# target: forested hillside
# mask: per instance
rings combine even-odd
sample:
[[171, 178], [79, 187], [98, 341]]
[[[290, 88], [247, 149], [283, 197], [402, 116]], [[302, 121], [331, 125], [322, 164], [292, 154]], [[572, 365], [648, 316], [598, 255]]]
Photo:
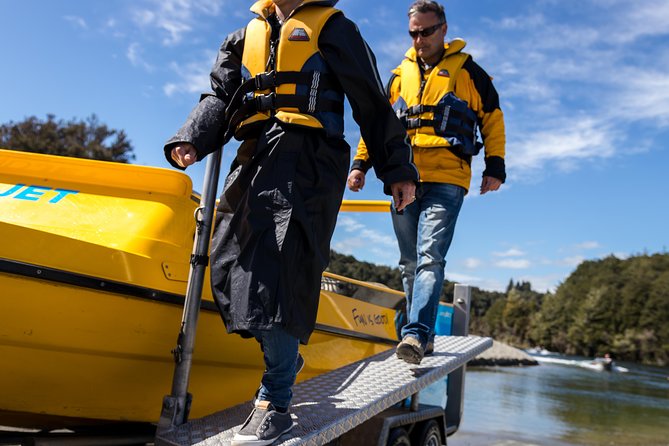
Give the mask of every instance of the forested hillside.
[[[583, 262], [553, 293], [540, 293], [531, 289], [530, 282], [510, 282], [505, 292], [490, 292], [473, 287], [472, 292], [472, 312], [470, 332], [487, 336], [521, 347], [540, 345], [550, 350], [586, 356], [595, 356], [610, 352], [616, 359], [663, 365], [669, 364], [669, 253], [650, 255], [641, 255], [622, 260], [612, 256], [600, 260]], [[384, 283], [394, 289], [402, 290], [399, 269], [358, 261], [353, 257], [332, 252], [329, 271], [364, 281]], [[445, 282], [442, 292], [442, 300], [452, 301], [453, 283]]]

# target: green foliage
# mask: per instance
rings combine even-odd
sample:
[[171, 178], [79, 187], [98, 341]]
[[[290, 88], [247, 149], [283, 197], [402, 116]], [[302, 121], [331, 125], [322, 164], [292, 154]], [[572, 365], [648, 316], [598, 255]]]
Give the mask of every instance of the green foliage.
[[556, 291], [554, 299], [546, 299], [531, 333], [533, 340], [558, 351], [588, 356], [598, 355], [609, 352], [619, 359], [662, 365], [668, 364], [669, 324], [669, 254], [664, 254], [641, 255], [622, 260], [612, 256], [596, 261], [583, 262], [569, 278]]
[[[553, 293], [540, 293], [532, 290], [529, 282], [510, 282], [505, 293], [490, 292], [473, 287], [470, 326], [470, 332], [486, 336], [521, 347], [540, 345], [554, 351], [585, 356], [601, 356], [608, 351], [617, 359], [660, 365], [669, 365], [669, 254], [641, 255], [622, 260], [612, 256], [600, 260], [583, 262]], [[383, 283], [395, 289], [402, 290], [399, 269], [358, 261], [353, 257], [332, 252], [329, 271], [360, 280]], [[452, 302], [454, 283], [445, 281], [440, 299]]]
[[11, 122], [0, 126], [0, 147], [12, 150], [91, 159], [127, 163], [134, 159], [133, 149], [124, 131], [110, 129], [105, 125], [100, 123], [94, 114], [84, 121], [56, 121], [54, 115], [48, 115], [45, 122], [33, 116], [17, 123]]
[[330, 256], [330, 262], [327, 270], [332, 273], [363, 281], [383, 284], [395, 290], [403, 290], [400, 273], [397, 268], [391, 268], [387, 266], [376, 265], [368, 262], [362, 262], [357, 260], [352, 256], [350, 256], [331, 251]]

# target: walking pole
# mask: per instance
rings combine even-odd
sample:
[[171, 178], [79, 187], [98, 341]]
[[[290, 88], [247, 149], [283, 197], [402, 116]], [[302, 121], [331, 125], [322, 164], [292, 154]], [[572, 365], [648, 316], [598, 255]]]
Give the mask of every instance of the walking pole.
[[188, 386], [196, 333], [196, 329], [200, 306], [205, 272], [209, 259], [208, 255], [222, 154], [222, 148], [210, 154], [207, 161], [200, 206], [195, 210], [196, 230], [193, 251], [191, 256], [188, 283], [181, 325], [177, 340], [177, 346], [172, 352], [175, 362], [175, 366], [171, 394], [164, 397], [162, 409], [157, 428], [157, 433], [168, 431], [187, 422], [192, 396], [188, 391]]

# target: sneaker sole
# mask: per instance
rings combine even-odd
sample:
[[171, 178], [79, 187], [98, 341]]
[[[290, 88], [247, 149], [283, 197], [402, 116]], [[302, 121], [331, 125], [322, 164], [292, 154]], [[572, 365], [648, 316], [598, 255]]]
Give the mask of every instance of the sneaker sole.
[[408, 363], [413, 364], [420, 364], [423, 357], [415, 349], [408, 345], [400, 345], [396, 350], [396, 356], [401, 359]]
[[293, 422], [290, 427], [289, 427], [278, 435], [278, 436], [272, 439], [261, 440], [259, 439], [254, 440], [250, 439], [248, 440], [244, 439], [240, 439], [236, 440], [233, 438], [230, 444], [232, 446], [265, 446], [270, 445], [279, 439], [283, 435], [291, 431], [296, 424], [297, 423]]

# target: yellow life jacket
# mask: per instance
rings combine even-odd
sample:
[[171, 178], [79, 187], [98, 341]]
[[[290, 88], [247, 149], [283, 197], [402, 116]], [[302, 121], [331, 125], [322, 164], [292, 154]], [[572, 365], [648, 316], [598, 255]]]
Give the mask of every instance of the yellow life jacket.
[[423, 148], [448, 148], [461, 157], [468, 159], [471, 155], [476, 155], [482, 146], [477, 140], [477, 114], [469, 108], [467, 102], [460, 99], [454, 93], [455, 83], [459, 72], [469, 55], [460, 51], [466, 46], [464, 40], [456, 39], [445, 46], [445, 55], [425, 79], [422, 68], [419, 64], [418, 57], [414, 48], [410, 48], [399, 67], [400, 83], [399, 99], [392, 106], [407, 129], [412, 146]]
[[243, 105], [232, 111], [237, 117], [230, 120], [237, 139], [243, 139], [246, 134], [261, 125], [272, 116], [285, 123], [312, 128], [324, 129], [329, 137], [343, 137], [344, 94], [338, 82], [330, 72], [318, 48], [318, 41], [321, 30], [330, 17], [339, 12], [336, 8], [321, 5], [313, 0], [305, 0], [281, 25], [277, 43], [272, 41], [272, 26], [267, 20], [274, 11], [272, 1], [260, 0], [250, 9], [259, 15], [247, 25], [242, 58], [242, 76], [245, 80]]

